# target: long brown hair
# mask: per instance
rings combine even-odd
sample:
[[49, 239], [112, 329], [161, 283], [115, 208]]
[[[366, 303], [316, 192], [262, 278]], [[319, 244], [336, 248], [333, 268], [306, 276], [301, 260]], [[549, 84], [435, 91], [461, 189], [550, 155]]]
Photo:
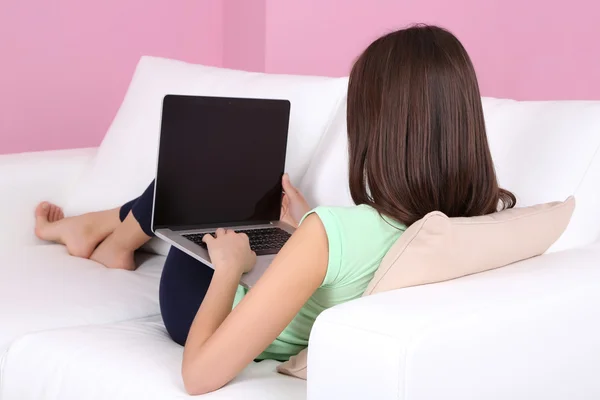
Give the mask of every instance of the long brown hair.
[[469, 56], [457, 38], [446, 30], [433, 26], [415, 26], [385, 35], [371, 44], [356, 61], [350, 75], [347, 104], [347, 123], [349, 142], [349, 175], [350, 191], [355, 204], [369, 204], [381, 213], [409, 226], [431, 211], [438, 210], [450, 217], [464, 217], [488, 214], [503, 208], [513, 207], [517, 200], [509, 191], [499, 188], [487, 139], [480, 94], [475, 72]]

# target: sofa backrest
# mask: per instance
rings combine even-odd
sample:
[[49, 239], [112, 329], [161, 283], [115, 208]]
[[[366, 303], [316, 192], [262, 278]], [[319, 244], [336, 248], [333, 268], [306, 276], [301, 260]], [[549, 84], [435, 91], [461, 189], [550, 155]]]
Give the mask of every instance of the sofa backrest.
[[66, 208], [68, 215], [118, 206], [139, 195], [153, 178], [155, 174], [163, 97], [167, 94], [286, 99], [291, 100], [291, 109], [286, 168], [293, 181], [301, 180], [320, 141], [343, 101], [347, 85], [347, 78], [335, 78], [254, 73], [191, 64], [179, 61], [153, 57], [142, 57], [136, 68], [133, 78], [122, 104], [99, 149], [96, 159], [72, 194]]
[[[313, 205], [352, 205], [348, 188], [346, 112], [345, 99], [348, 78], [333, 78], [252, 73], [190, 64], [178, 61], [144, 56], [140, 61], [124, 100], [100, 147], [96, 158], [69, 197], [66, 209], [67, 215], [118, 206], [142, 192], [154, 175], [156, 159], [162, 99], [166, 93], [179, 94], [290, 99], [292, 105], [286, 169]], [[558, 250], [582, 245], [600, 239], [600, 102], [564, 101], [542, 102], [522, 102], [500, 99], [482, 98], [489, 140], [500, 184], [517, 195], [519, 207], [559, 200], [575, 194], [577, 205], [571, 223], [564, 234], [550, 250]]]
[[[565, 199], [571, 195], [575, 195], [577, 204], [570, 225], [562, 236], [549, 251], [554, 251], [581, 246], [600, 239], [600, 102], [563, 101], [541, 102], [524, 102], [487, 98], [483, 98], [483, 103], [489, 142], [500, 185], [514, 192], [517, 197], [519, 207]], [[311, 162], [301, 186], [312, 205], [348, 206], [352, 204], [348, 188], [348, 173], [347, 136], [345, 120], [345, 108], [342, 107], [331, 128], [324, 137]]]
[[577, 204], [571, 221], [566, 231], [549, 251], [555, 251], [579, 246], [598, 240], [600, 232], [600, 102], [582, 101], [518, 101], [502, 99], [484, 98], [483, 103], [489, 141], [500, 184], [514, 193], [517, 197], [519, 207], [565, 199], [571, 195], [575, 195]]

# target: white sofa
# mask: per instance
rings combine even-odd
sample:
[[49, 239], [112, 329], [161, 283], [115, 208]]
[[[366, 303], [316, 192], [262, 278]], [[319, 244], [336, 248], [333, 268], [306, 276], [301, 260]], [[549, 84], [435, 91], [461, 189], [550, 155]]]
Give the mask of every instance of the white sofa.
[[[211, 399], [400, 399], [405, 400], [458, 399], [600, 399], [600, 312], [600, 102], [518, 102], [510, 100], [483, 99], [490, 142], [501, 184], [516, 193], [521, 206], [561, 199], [574, 194], [579, 202], [569, 228], [548, 254], [493, 271], [443, 283], [399, 290], [368, 297], [327, 310], [319, 317], [311, 334], [307, 382], [275, 373], [276, 361], [252, 364], [228, 386], [205, 397]], [[165, 250], [157, 241], [139, 256], [140, 268], [135, 272], [108, 270], [92, 261], [70, 257], [62, 246], [42, 243], [33, 236], [33, 209], [41, 199], [65, 204], [70, 213], [114, 206], [138, 193], [152, 178], [161, 95], [167, 93], [213, 94], [291, 98], [293, 107], [287, 167], [313, 204], [350, 205], [347, 186], [344, 94], [345, 79], [270, 76], [192, 66], [167, 60], [144, 58], [140, 63], [123, 104], [100, 148], [0, 156], [0, 400], [175, 399], [187, 397], [180, 376], [182, 348], [169, 339], [160, 320], [157, 291]], [[141, 149], [130, 147], [146, 137]]]

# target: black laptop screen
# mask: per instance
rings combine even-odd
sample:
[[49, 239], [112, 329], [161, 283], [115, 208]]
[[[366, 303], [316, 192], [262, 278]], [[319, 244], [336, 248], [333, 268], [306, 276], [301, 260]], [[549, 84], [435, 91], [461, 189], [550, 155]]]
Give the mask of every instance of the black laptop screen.
[[232, 99], [169, 95], [164, 98], [157, 173], [153, 226], [157, 229], [166, 227], [184, 229], [194, 227], [209, 227], [225, 223], [238, 224], [273, 221], [279, 219], [282, 194], [281, 180], [284, 170], [290, 107], [290, 103], [284, 100]]

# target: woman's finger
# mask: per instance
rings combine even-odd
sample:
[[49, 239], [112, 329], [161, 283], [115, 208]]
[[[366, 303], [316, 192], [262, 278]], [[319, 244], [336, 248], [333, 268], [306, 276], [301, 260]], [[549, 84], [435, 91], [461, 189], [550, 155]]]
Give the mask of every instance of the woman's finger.
[[297, 194], [297, 190], [292, 184], [288, 174], [287, 173], [283, 175], [282, 184], [285, 193], [293, 197], [293, 196]]
[[215, 236], [218, 238], [222, 236], [226, 233], [226, 230], [223, 228], [218, 228], [215, 233]]
[[212, 234], [208, 233], [210, 234], [205, 234], [202, 239], [202, 241], [208, 245], [211, 242], [215, 240], [215, 239]]
[[282, 216], [283, 216], [287, 214], [289, 206], [289, 197], [285, 192], [282, 198], [281, 215]]

